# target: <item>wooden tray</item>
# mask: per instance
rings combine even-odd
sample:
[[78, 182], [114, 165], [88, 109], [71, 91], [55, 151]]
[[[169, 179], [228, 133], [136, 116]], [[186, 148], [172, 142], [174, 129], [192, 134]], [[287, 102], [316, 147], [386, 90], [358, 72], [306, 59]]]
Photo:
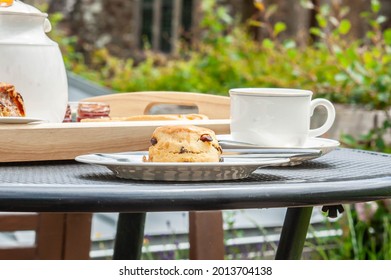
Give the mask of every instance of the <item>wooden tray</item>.
[[225, 134], [229, 133], [229, 119], [216, 119], [214, 120], [182, 121], [153, 121], [119, 122], [73, 123], [64, 123], [52, 124], [48, 123], [36, 124], [22, 124], [24, 125], [6, 124], [0, 125], [0, 149], [1, 153], [0, 158], [0, 162], [42, 161], [47, 160], [68, 160], [73, 159], [77, 156], [83, 154], [102, 152], [119, 152], [147, 150], [150, 145], [150, 138], [155, 128], [164, 125], [173, 125], [177, 124], [196, 125], [209, 128], [213, 130], [218, 134]]

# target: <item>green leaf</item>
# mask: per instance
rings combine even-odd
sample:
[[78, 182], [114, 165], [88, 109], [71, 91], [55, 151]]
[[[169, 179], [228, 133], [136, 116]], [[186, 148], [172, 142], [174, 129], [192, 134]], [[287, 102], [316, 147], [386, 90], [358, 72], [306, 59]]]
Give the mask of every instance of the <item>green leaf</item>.
[[262, 46], [267, 49], [273, 49], [275, 45], [270, 39], [264, 39], [262, 42]]
[[351, 135], [347, 134], [343, 134], [341, 137], [342, 142], [343, 142], [347, 145], [353, 147], [357, 145], [357, 140]]
[[362, 141], [366, 142], [370, 142], [372, 140], [373, 136], [373, 132], [368, 132], [370, 133], [360, 135], [359, 138]]
[[360, 12], [360, 17], [361, 17], [365, 19], [369, 18], [371, 14], [370, 12], [362, 12], [361, 14]]
[[377, 149], [381, 151], [385, 149], [386, 145], [383, 139], [382, 138], [378, 138], [377, 140], [376, 138], [375, 144], [376, 142], [376, 147], [379, 148]]
[[391, 128], [391, 120], [385, 120], [383, 123], [383, 129], [386, 129]]
[[376, 36], [375, 32], [371, 31], [367, 31], [369, 32], [366, 32], [366, 36], [368, 39], [372, 39]]
[[321, 29], [315, 27], [311, 27], [313, 28], [310, 28], [310, 33], [319, 37], [324, 37], [324, 34]]
[[327, 27], [327, 21], [325, 17], [319, 14], [317, 14], [316, 17], [317, 22], [320, 28], [324, 28]]
[[383, 34], [384, 39], [386, 44], [389, 45], [391, 45], [391, 28], [389, 28], [385, 30]]
[[379, 1], [377, 0], [372, 0], [371, 3], [371, 8], [374, 13], [378, 13], [380, 11], [381, 5]]
[[343, 19], [340, 23], [339, 27], [338, 28], [340, 34], [345, 35], [349, 32], [351, 28], [351, 24], [349, 20], [345, 19]]
[[296, 49], [292, 48], [291, 48], [287, 50], [287, 55], [290, 56], [288, 57], [292, 59], [296, 57], [298, 52]]
[[379, 26], [378, 22], [375, 20], [369, 20], [368, 22], [372, 28], [378, 28]]
[[336, 56], [340, 65], [344, 67], [342, 68], [348, 68], [350, 66], [351, 62], [349, 59], [350, 58], [343, 53], [337, 53]]
[[264, 23], [260, 21], [251, 19], [247, 21], [247, 24], [250, 26], [256, 27], [260, 27], [264, 26]]
[[285, 23], [281, 22], [277, 22], [274, 26], [274, 30], [273, 32], [274, 36], [276, 36], [280, 33], [286, 30], [287, 27]]
[[372, 65], [374, 61], [372, 54], [368, 52], [364, 52], [362, 58], [363, 56], [363, 60], [366, 65]]
[[275, 5], [270, 5], [266, 10], [265, 15], [265, 19], [269, 19], [278, 9], [277, 5], [273, 4]]

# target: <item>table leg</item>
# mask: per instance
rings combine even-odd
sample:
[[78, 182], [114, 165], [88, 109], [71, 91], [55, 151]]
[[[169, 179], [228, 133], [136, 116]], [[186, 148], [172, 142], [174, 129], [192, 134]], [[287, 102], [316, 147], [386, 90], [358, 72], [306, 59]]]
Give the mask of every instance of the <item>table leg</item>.
[[312, 213], [313, 207], [303, 207], [301, 208], [288, 208], [285, 218], [277, 251], [276, 256], [276, 260], [287, 259], [301, 259], [303, 249]]
[[146, 213], [120, 213], [118, 219], [116, 236], [115, 240], [114, 249], [113, 260], [136, 260], [141, 258], [142, 248], [144, 237], [144, 227], [145, 223]]

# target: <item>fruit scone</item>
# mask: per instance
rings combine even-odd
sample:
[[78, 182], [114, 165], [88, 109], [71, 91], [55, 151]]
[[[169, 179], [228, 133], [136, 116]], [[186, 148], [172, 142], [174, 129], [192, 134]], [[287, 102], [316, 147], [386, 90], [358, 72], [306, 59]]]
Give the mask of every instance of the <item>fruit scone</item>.
[[13, 85], [1, 82], [0, 83], [0, 117], [24, 117], [25, 115], [25, 108], [23, 99], [20, 93], [18, 93]]
[[183, 125], [179, 126], [164, 126], [156, 128], [151, 137], [151, 145], [148, 151], [148, 158], [145, 158], [144, 161], [155, 162], [217, 162], [221, 161], [222, 150], [213, 131], [207, 128], [189, 125]]

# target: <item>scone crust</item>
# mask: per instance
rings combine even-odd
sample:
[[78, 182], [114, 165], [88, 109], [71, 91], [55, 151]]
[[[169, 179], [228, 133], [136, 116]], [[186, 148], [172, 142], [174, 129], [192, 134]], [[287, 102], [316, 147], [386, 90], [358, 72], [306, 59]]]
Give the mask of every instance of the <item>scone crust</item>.
[[185, 126], [165, 126], [156, 128], [152, 135], [151, 142], [152, 145], [149, 149], [149, 157], [148, 161], [155, 162], [219, 162], [222, 154], [222, 150], [216, 138], [214, 131], [206, 128], [195, 126], [187, 125]]

